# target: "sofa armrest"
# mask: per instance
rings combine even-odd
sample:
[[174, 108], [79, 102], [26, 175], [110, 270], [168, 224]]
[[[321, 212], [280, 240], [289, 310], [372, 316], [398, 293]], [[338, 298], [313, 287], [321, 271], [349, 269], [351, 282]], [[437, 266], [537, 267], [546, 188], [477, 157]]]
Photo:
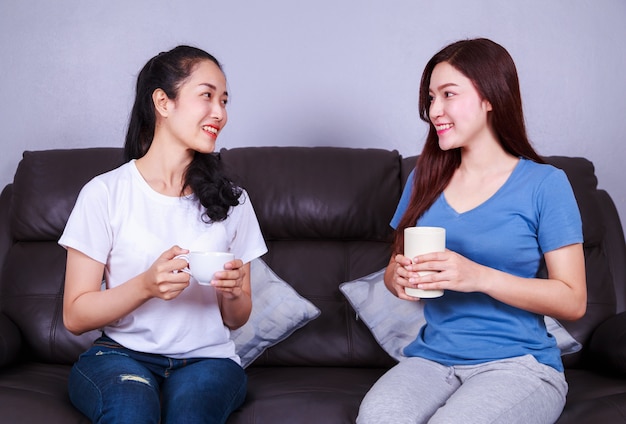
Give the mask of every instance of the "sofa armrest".
[[21, 335], [18, 328], [10, 318], [3, 313], [0, 313], [0, 368], [12, 363], [16, 358], [21, 348]]
[[626, 376], [626, 312], [622, 312], [606, 320], [597, 327], [592, 335], [589, 345], [589, 357], [594, 365], [605, 371], [609, 371], [613, 374], [617, 373]]

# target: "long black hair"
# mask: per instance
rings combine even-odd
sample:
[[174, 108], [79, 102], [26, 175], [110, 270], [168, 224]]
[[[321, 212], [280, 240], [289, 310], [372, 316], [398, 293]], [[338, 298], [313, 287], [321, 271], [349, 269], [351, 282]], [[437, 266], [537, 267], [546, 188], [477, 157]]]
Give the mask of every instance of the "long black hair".
[[[148, 150], [153, 140], [156, 122], [156, 113], [152, 98], [155, 90], [162, 89], [170, 99], [176, 99], [181, 85], [190, 75], [198, 63], [207, 60], [213, 62], [223, 72], [221, 65], [214, 56], [196, 47], [181, 45], [169, 51], [160, 53], [145, 64], [138, 76], [136, 86], [136, 95], [131, 114], [124, 149], [126, 161], [143, 157]], [[206, 211], [206, 217], [211, 221], [223, 221], [228, 215], [230, 208], [238, 204], [243, 190], [234, 184], [224, 173], [220, 161], [219, 154], [213, 153], [208, 154], [197, 152], [185, 171], [183, 191], [189, 186]]]

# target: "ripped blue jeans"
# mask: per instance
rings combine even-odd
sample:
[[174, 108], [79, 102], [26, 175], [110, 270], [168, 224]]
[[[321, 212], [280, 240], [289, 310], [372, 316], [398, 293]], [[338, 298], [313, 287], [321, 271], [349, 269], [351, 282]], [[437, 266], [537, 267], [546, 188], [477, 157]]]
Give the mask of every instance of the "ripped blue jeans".
[[242, 367], [230, 359], [218, 358], [174, 359], [158, 355], [136, 352], [125, 348], [104, 335], [97, 340], [89, 350], [82, 354], [71, 370], [69, 381], [69, 393], [72, 404], [95, 423], [135, 424], [146, 423], [162, 424], [199, 423], [224, 423], [230, 414], [244, 402], [246, 392], [247, 378]]

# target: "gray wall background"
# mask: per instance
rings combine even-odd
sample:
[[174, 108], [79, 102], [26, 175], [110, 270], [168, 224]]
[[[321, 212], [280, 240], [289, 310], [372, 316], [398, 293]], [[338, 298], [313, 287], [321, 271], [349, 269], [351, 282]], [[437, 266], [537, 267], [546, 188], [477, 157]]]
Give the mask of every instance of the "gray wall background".
[[405, 156], [420, 153], [427, 127], [417, 117], [417, 92], [421, 73], [427, 60], [444, 45], [461, 38], [484, 36], [507, 47], [518, 67], [529, 134], [539, 154], [585, 156], [595, 163], [600, 186], [610, 192], [626, 224], [626, 190], [625, 186], [626, 132], [626, 0], [428, 0], [327, 0], [303, 1], [111, 0], [0, 0], [0, 187], [10, 182], [24, 150], [122, 145], [136, 76], [142, 65], [155, 54], [183, 43], [196, 45], [216, 55], [224, 65], [230, 92], [229, 123], [219, 140], [219, 147], [286, 145], [311, 146], [322, 145], [396, 149]]

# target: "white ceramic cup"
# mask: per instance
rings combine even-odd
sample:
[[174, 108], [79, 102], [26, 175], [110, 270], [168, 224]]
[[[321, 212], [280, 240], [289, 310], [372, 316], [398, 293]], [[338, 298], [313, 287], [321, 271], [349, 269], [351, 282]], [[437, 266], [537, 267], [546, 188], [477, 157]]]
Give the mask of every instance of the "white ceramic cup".
[[[404, 230], [404, 255], [412, 260], [417, 256], [423, 255], [428, 253], [445, 251], [445, 241], [446, 239], [445, 228], [439, 227], [421, 227], [409, 227]], [[406, 287], [405, 291], [407, 295], [420, 298], [433, 298], [443, 296], [444, 290], [426, 290]], [[437, 271], [419, 271], [420, 276], [431, 274]]]
[[216, 272], [224, 270], [224, 265], [228, 262], [234, 260], [234, 254], [227, 252], [199, 251], [192, 251], [187, 254], [181, 255], [179, 257], [187, 260], [189, 266], [181, 270], [188, 273], [196, 279], [200, 285], [209, 285]]

